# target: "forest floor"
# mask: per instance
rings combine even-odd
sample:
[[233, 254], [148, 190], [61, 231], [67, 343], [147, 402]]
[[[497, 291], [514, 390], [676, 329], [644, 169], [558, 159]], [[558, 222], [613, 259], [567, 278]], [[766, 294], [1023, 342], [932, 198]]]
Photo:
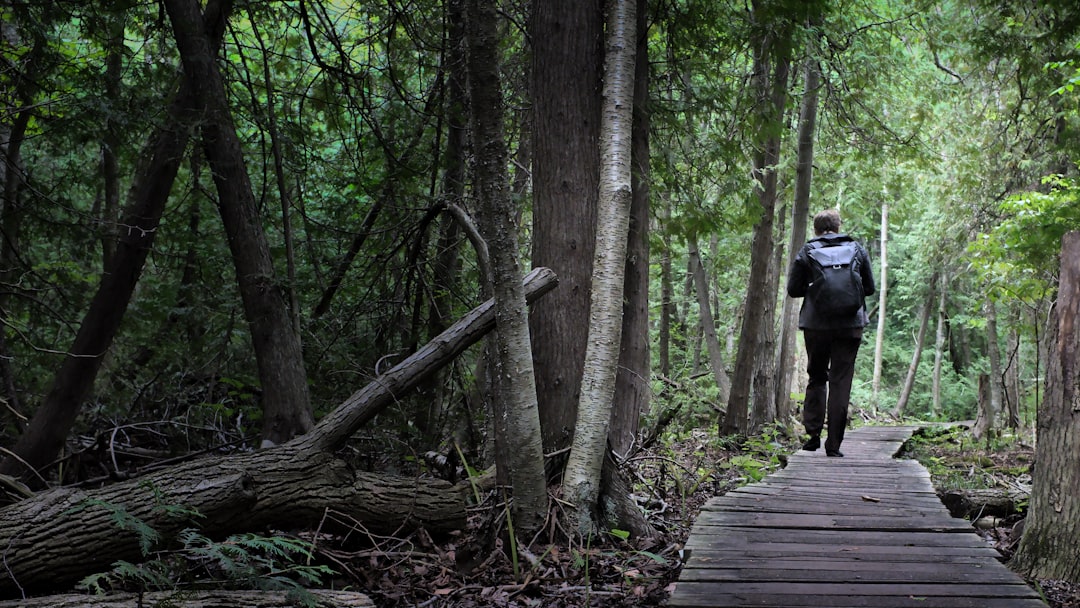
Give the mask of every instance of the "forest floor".
[[[774, 471], [797, 444], [775, 438], [755, 439], [741, 446], [720, 446], [708, 430], [694, 430], [667, 444], [638, 454], [627, 463], [636, 483], [637, 499], [659, 534], [652, 540], [627, 540], [619, 530], [576, 547], [551, 543], [542, 534], [527, 547], [509, 547], [504, 510], [493, 506], [473, 510], [468, 531], [447, 539], [434, 539], [420, 532], [404, 538], [380, 538], [375, 546], [331, 549], [319, 543], [341, 577], [338, 583], [365, 590], [379, 607], [489, 607], [598, 608], [664, 606], [683, 563], [681, 548], [704, 501]], [[1033, 449], [1022, 441], [1002, 442], [992, 450], [976, 447], [967, 430], [957, 430], [958, 438], [919, 442], [913, 453], [930, 468], [937, 486], [983, 487], [1029, 481], [1024, 475], [1033, 458]], [[1036, 581], [1036, 585], [1052, 608], [1080, 608], [1080, 587], [1059, 581]], [[1009, 534], [1018, 517], [1011, 517], [980, 533], [1007, 558], [1015, 545]]]

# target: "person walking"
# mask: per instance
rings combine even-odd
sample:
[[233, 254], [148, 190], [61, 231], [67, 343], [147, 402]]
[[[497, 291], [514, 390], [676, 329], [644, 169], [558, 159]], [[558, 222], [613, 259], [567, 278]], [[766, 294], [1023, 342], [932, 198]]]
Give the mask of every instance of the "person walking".
[[844, 457], [840, 449], [847, 423], [850, 394], [856, 356], [861, 342], [864, 328], [869, 321], [864, 298], [875, 293], [876, 287], [868, 253], [859, 242], [841, 231], [840, 213], [834, 209], [827, 209], [815, 215], [813, 222], [815, 236], [800, 249], [790, 268], [786, 289], [789, 296], [803, 299], [799, 317], [799, 327], [803, 332], [808, 361], [807, 369], [809, 377], [803, 405], [803, 425], [810, 438], [802, 446], [802, 450], [815, 451], [821, 447], [821, 434], [827, 419], [826, 454], [830, 457]]

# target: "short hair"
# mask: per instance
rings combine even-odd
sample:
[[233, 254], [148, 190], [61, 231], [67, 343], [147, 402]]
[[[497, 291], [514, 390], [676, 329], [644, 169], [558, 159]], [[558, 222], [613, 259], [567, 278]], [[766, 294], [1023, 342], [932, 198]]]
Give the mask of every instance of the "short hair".
[[820, 212], [814, 216], [813, 223], [814, 230], [816, 235], [821, 235], [830, 232], [840, 232], [841, 222], [839, 212], [835, 209], [827, 209]]

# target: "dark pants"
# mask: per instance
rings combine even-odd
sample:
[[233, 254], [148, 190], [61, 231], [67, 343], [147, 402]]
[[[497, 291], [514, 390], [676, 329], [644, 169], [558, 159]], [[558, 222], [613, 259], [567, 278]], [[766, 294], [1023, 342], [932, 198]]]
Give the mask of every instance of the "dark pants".
[[848, 408], [855, 361], [863, 333], [862, 328], [836, 330], [803, 330], [808, 360], [808, 370], [809, 380], [805, 396], [803, 412], [803, 422], [806, 432], [812, 436], [820, 436], [827, 417], [828, 433], [825, 445], [826, 450], [838, 450], [843, 439], [848, 415]]

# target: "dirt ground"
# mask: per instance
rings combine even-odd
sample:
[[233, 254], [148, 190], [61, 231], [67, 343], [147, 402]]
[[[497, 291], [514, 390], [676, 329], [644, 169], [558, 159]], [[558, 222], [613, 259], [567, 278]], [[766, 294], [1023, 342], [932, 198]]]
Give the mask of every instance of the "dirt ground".
[[[793, 441], [756, 440], [752, 445], [720, 447], [703, 430], [688, 433], [673, 444], [638, 454], [627, 464], [636, 483], [637, 499], [659, 535], [653, 540], [625, 540], [619, 532], [576, 546], [554, 543], [554, 524], [526, 547], [509, 548], [504, 509], [491, 504], [473, 510], [468, 531], [450, 538], [434, 539], [420, 532], [401, 538], [370, 538], [363, 546], [329, 548], [332, 543], [318, 542], [331, 565], [343, 576], [339, 583], [365, 589], [380, 607], [488, 607], [599, 608], [664, 606], [682, 565], [681, 547], [701, 506], [706, 500], [777, 468], [785, 455], [798, 447]], [[957, 483], [958, 476], [1012, 475], [1023, 483], [1027, 464], [1033, 460], [1030, 446], [1018, 441], [997, 452], [977, 454], [980, 466], [973, 466], [971, 454], [956, 450], [948, 439], [939, 443], [920, 444], [912, 456], [932, 457], [935, 483]], [[1034, 586], [1042, 592], [1051, 608], [1080, 608], [1080, 587], [1059, 581], [1037, 581]], [[999, 526], [980, 532], [1007, 557], [1015, 544], [1011, 534], [1018, 517], [1002, 518]]]

